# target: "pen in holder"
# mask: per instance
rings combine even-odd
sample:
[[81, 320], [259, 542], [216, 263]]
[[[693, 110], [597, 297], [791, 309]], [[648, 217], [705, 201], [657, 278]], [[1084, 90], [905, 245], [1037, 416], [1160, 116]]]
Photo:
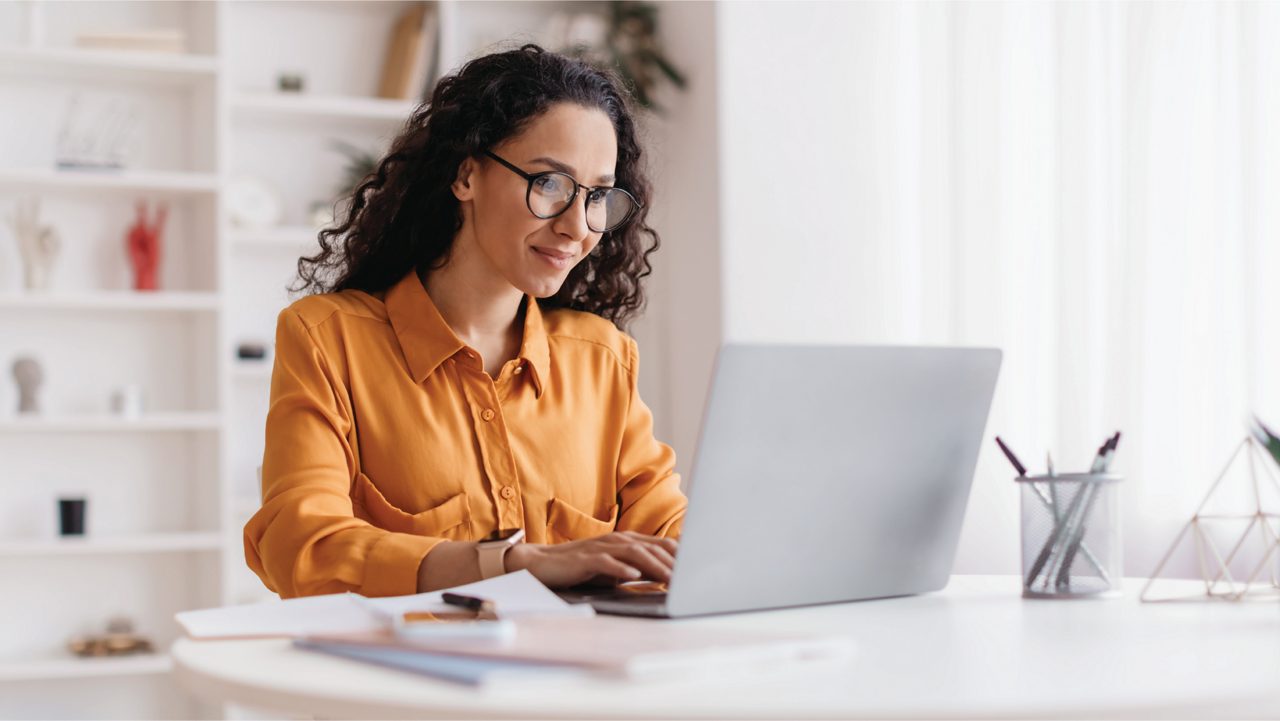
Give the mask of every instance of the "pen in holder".
[[1023, 594], [1024, 598], [1055, 598], [1110, 597], [1118, 595], [1122, 569], [1120, 534], [1119, 475], [1104, 473], [1072, 473], [1066, 474], [1022, 476], [1015, 479], [1023, 489], [1021, 498]]

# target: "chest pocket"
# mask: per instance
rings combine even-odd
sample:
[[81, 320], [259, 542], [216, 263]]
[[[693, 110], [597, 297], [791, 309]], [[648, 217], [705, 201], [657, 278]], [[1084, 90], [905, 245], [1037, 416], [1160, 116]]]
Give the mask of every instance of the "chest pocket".
[[557, 498], [552, 500], [548, 512], [548, 524], [547, 535], [551, 543], [560, 543], [605, 535], [615, 530], [619, 510], [617, 505], [610, 507], [608, 520], [601, 520], [576, 508]]
[[459, 493], [432, 508], [416, 513], [409, 513], [392, 505], [365, 474], [359, 473], [352, 490], [353, 511], [357, 517], [385, 530], [416, 535], [443, 537], [458, 540], [471, 540], [471, 518], [465, 493]]

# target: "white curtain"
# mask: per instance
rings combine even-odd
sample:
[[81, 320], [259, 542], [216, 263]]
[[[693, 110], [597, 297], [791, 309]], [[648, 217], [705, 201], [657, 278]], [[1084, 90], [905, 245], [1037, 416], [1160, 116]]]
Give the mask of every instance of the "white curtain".
[[[1280, 3], [884, 3], [720, 5], [726, 332], [734, 337], [999, 346], [1007, 352], [956, 568], [959, 572], [1014, 571], [1018, 563], [1018, 510], [1012, 470], [989, 439], [1001, 434], [1040, 472], [1050, 449], [1059, 470], [1084, 469], [1105, 437], [1118, 428], [1124, 435], [1113, 470], [1125, 474], [1126, 574], [1147, 575], [1246, 432], [1242, 421], [1251, 410], [1280, 423], [1280, 77]], [[789, 128], [800, 132], [777, 147], [802, 153], [803, 189], [753, 196], [755, 165], [778, 162], [760, 140]], [[802, 260], [779, 257], [778, 238], [791, 233]], [[773, 222], [758, 209], [789, 204], [796, 215]], [[1174, 564], [1183, 575], [1195, 572], [1189, 555]], [[760, 107], [769, 104], [786, 118], [761, 118]], [[767, 63], [752, 54], [774, 48]]]

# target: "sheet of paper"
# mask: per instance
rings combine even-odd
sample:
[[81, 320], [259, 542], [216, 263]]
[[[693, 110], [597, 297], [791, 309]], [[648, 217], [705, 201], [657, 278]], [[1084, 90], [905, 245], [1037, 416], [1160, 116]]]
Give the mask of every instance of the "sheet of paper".
[[[182, 612], [175, 617], [189, 637], [199, 639], [281, 637], [368, 631], [382, 629], [393, 615], [410, 610], [457, 610], [441, 601], [442, 591], [414, 595], [368, 599], [353, 593], [345, 593]], [[501, 617], [590, 616], [595, 614], [588, 604], [569, 605], [527, 571], [519, 571], [447, 590], [493, 600]]]
[[[456, 593], [488, 599], [494, 601], [499, 615], [508, 618], [516, 618], [534, 616], [593, 616], [594, 611], [589, 604], [568, 604], [526, 570], [522, 570], [454, 588], [448, 590]], [[412, 610], [459, 610], [442, 602], [443, 591], [406, 596], [365, 599], [367, 604], [389, 615], [393, 615]]]
[[269, 600], [250, 604], [181, 612], [174, 616], [190, 638], [199, 639], [226, 638], [253, 638], [303, 635], [313, 633], [320, 628], [344, 628], [353, 632], [379, 629], [383, 624], [370, 615], [369, 611], [352, 598], [353, 594], [333, 594], [285, 600]]

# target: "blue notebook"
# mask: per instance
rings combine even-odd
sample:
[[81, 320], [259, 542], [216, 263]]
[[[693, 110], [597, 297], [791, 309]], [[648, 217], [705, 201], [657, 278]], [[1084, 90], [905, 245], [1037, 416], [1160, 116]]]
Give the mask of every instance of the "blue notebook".
[[294, 647], [311, 650], [469, 685], [480, 686], [501, 676], [505, 682], [513, 676], [538, 677], [569, 674], [581, 676], [582, 669], [536, 663], [505, 660], [494, 660], [453, 655], [433, 654], [418, 650], [373, 647], [365, 645], [303, 639], [294, 639]]

